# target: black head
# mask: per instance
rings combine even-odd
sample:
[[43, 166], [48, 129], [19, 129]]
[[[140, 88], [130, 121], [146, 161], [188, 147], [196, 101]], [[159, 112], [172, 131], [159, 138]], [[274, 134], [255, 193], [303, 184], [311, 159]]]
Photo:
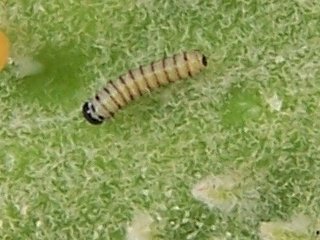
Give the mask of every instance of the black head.
[[85, 102], [83, 105], [82, 109], [82, 113], [85, 119], [90, 123], [94, 125], [98, 125], [102, 123], [104, 119], [103, 117], [99, 116], [95, 117], [94, 115], [93, 117], [93, 107], [89, 102]]

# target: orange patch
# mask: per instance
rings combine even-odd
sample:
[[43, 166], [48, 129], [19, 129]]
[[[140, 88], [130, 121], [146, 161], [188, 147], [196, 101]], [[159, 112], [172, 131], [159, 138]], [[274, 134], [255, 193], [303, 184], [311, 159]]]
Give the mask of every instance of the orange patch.
[[6, 35], [2, 32], [0, 30], [0, 71], [5, 67], [8, 62], [9, 55], [9, 51], [10, 45], [9, 40]]

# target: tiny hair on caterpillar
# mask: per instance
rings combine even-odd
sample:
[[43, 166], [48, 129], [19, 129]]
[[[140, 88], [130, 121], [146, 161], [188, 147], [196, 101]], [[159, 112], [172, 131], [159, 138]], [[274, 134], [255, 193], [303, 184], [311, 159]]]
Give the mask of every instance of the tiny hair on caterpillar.
[[165, 85], [175, 82], [180, 79], [184, 79], [188, 77], [192, 77], [197, 74], [207, 66], [207, 57], [195, 49], [194, 51], [178, 53], [178, 54], [155, 61], [147, 65], [141, 65], [137, 68], [129, 70], [128, 72], [121, 75], [116, 79], [108, 82], [96, 93], [95, 97], [87, 101], [83, 104], [82, 111], [84, 118], [90, 123], [95, 125], [100, 124], [105, 120], [112, 118], [116, 112], [125, 107], [129, 103], [146, 93]]

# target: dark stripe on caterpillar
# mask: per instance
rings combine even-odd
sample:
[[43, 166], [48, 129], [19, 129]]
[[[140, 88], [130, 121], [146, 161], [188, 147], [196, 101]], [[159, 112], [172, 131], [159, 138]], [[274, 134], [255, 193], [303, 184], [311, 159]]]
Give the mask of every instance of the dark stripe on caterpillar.
[[100, 97], [97, 95], [95, 95], [95, 99], [97, 100], [104, 110], [108, 112], [112, 118], [114, 115], [114, 113], [113, 112], [109, 110], [107, 106], [101, 102]]
[[114, 83], [113, 81], [109, 81], [109, 82], [119, 94], [125, 103], [128, 104], [129, 103], [123, 94], [122, 91], [120, 91]]
[[174, 54], [173, 59], [174, 64], [174, 68], [178, 77], [181, 79], [182, 78], [180, 73], [179, 70], [178, 66], [177, 65], [177, 58], [176, 60], [177, 54]]
[[188, 59], [187, 53], [185, 52], [183, 52], [183, 56], [185, 61], [186, 66], [188, 70], [188, 74], [191, 78], [192, 76], [192, 75], [189, 64]]
[[103, 87], [103, 89], [108, 95], [108, 97], [109, 95], [112, 101], [118, 108], [119, 109], [123, 108], [122, 107], [117, 101], [110, 93], [110, 92], [107, 87]]
[[175, 82], [171, 80], [166, 69], [166, 58], [163, 58], [162, 61], [162, 65], [164, 73], [166, 77], [167, 81], [171, 82]]
[[152, 72], [155, 77], [157, 85], [158, 88], [161, 84], [158, 78], [158, 77], [155, 72], [154, 65], [154, 60], [151, 64], [151, 68]]
[[136, 81], [136, 80], [133, 74], [131, 68], [128, 72], [130, 77], [135, 85], [138, 91], [139, 96], [143, 95], [142, 94], [142, 93], [137, 82]]
[[134, 100], [134, 96], [132, 94], [130, 89], [127, 85], [127, 84], [121, 75], [119, 78], [122, 84], [124, 85], [128, 92], [131, 100]]
[[145, 76], [142, 65], [140, 65], [139, 68], [141, 75], [143, 78], [143, 80], [146, 84], [148, 91], [151, 91], [151, 86], [150, 86], [148, 81]]

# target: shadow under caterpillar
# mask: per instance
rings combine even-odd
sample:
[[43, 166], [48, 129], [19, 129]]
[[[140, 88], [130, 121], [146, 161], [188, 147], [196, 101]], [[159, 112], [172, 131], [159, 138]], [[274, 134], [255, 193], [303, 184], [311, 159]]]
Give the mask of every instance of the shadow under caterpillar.
[[183, 52], [151, 63], [151, 64], [132, 69], [126, 73], [119, 76], [116, 80], [110, 81], [99, 91], [96, 93], [95, 97], [83, 104], [82, 111], [83, 115], [88, 122], [95, 125], [100, 124], [105, 120], [112, 118], [116, 112], [124, 107], [129, 103], [144, 94], [162, 86], [185, 78], [194, 76], [207, 66], [207, 58], [198, 51], [193, 51], [189, 52]]

